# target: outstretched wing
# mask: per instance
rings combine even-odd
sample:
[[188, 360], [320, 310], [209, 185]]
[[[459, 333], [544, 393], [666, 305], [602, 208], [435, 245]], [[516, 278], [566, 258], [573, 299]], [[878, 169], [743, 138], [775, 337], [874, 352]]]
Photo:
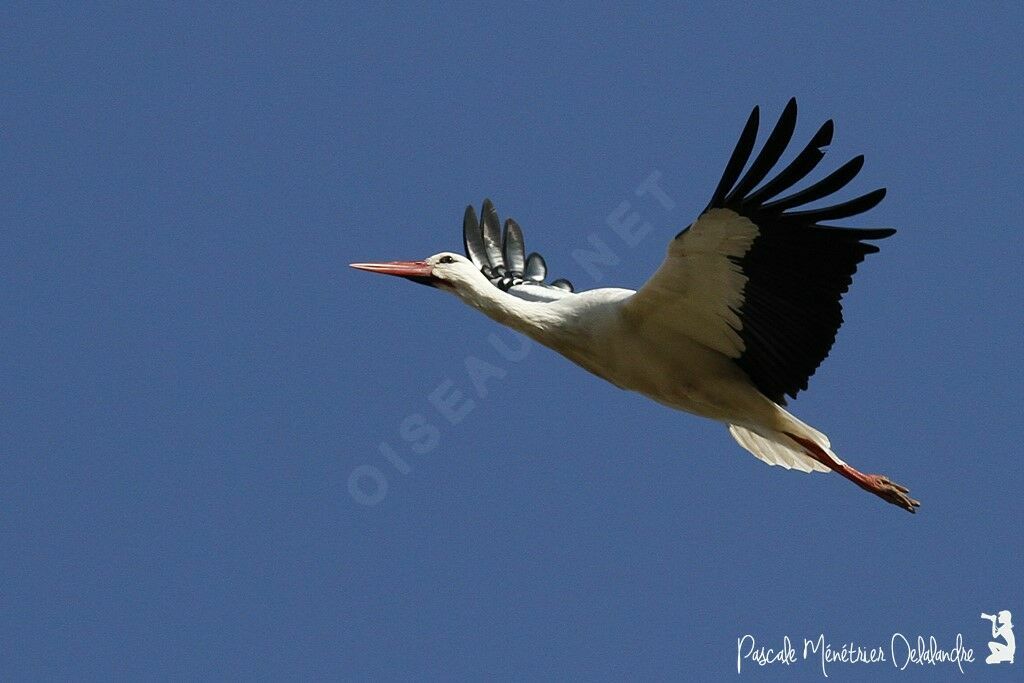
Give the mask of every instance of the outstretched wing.
[[466, 255], [496, 287], [516, 295], [535, 300], [552, 300], [574, 291], [573, 287], [567, 279], [558, 279], [546, 284], [547, 266], [542, 256], [536, 252], [526, 255], [524, 240], [520, 226], [512, 218], [506, 219], [503, 232], [495, 207], [490, 199], [484, 199], [481, 213], [482, 221], [478, 221], [474, 208], [468, 205], [464, 215], [463, 236]]
[[734, 359], [763, 394], [780, 404], [807, 387], [808, 380], [830, 351], [843, 320], [841, 298], [850, 285], [859, 262], [879, 249], [866, 241], [890, 237], [896, 230], [833, 227], [821, 223], [846, 218], [868, 211], [880, 202], [886, 193], [882, 188], [843, 202], [813, 209], [803, 206], [827, 198], [848, 184], [862, 168], [864, 156], [857, 156], [821, 180], [801, 190], [777, 199], [816, 168], [833, 136], [833, 121], [826, 121], [796, 158], [762, 185], [792, 139], [796, 121], [796, 100], [791, 99], [756, 157], [743, 174], [754, 147], [760, 111], [755, 106], [707, 208], [696, 221], [674, 239], [660, 268], [626, 305], [626, 313], [636, 325], [664, 338], [682, 334]]

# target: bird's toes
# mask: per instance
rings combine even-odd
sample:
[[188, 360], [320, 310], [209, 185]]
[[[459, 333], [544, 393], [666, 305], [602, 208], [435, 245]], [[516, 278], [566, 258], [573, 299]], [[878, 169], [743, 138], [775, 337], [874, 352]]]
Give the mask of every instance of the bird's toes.
[[902, 493], [908, 493], [909, 489], [908, 488], [891, 481], [892, 480], [886, 480], [890, 485], [898, 491]]
[[920, 506], [920, 502], [910, 497], [908, 488], [893, 482], [885, 476], [879, 475], [874, 475], [875, 493], [885, 500], [906, 510], [912, 513], [916, 513], [916, 508]]

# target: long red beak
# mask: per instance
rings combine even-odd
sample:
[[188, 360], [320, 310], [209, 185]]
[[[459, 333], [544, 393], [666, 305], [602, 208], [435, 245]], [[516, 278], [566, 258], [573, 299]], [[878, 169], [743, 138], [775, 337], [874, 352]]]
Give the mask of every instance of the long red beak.
[[432, 266], [425, 261], [392, 261], [394, 262], [372, 263], [356, 263], [350, 264], [350, 267], [361, 270], [384, 274], [405, 277], [430, 277], [432, 274]]

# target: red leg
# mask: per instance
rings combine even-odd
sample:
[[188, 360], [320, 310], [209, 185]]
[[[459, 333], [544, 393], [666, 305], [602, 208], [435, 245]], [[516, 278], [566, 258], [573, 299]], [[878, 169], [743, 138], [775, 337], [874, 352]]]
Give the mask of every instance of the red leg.
[[788, 436], [801, 445], [809, 456], [858, 485], [863, 489], [870, 492], [895, 505], [914, 513], [921, 502], [908, 497], [908, 489], [891, 481], [886, 476], [875, 474], [865, 474], [846, 464], [839, 462], [828, 453], [810, 440], [785, 432]]

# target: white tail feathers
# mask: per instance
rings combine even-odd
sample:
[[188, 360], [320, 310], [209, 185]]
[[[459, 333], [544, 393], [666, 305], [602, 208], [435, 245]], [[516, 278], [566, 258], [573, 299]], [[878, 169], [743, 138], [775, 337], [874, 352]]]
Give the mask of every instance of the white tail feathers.
[[[790, 439], [779, 432], [776, 438], [770, 439], [743, 427], [730, 424], [729, 429], [732, 436], [742, 447], [767, 464], [805, 472], [829, 472], [829, 468], [808, 455]], [[827, 437], [800, 422], [814, 437], [813, 441], [817, 443], [838, 462], [843, 462], [830, 451]]]

